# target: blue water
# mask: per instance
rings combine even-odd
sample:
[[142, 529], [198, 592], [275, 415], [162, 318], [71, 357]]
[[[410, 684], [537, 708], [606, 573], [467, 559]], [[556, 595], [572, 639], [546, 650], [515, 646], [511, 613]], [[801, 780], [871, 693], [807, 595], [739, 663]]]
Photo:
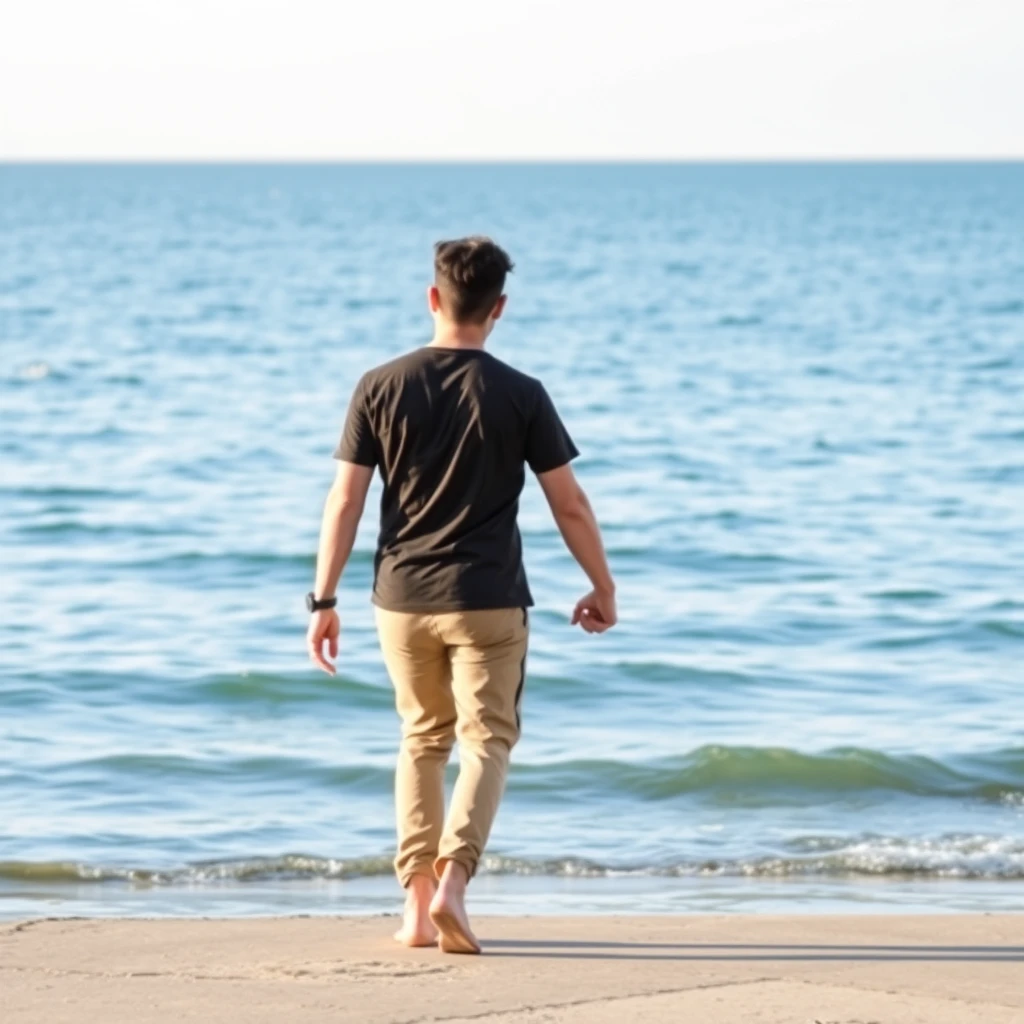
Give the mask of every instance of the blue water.
[[393, 909], [391, 772], [398, 730], [368, 606], [374, 524], [368, 513], [340, 596], [344, 630], [339, 677], [318, 676], [305, 660], [303, 595], [311, 583], [319, 515], [347, 397], [362, 370], [430, 338], [424, 297], [433, 240], [474, 231], [492, 232], [517, 259], [508, 313], [493, 338], [493, 352], [545, 381], [583, 453], [577, 467], [601, 519], [620, 588], [621, 627], [599, 639], [569, 629], [568, 613], [584, 587], [531, 480], [521, 516], [536, 607], [522, 741], [476, 897], [478, 910], [1024, 909], [1024, 166], [1007, 164], [894, 166], [0, 167], [0, 914], [337, 912]]

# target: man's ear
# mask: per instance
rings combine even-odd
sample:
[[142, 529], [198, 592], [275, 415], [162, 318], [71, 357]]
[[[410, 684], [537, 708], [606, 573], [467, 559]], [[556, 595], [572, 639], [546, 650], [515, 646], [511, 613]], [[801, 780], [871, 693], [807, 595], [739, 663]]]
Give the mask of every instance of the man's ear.
[[491, 319], [496, 321], [500, 318], [505, 308], [507, 300], [507, 295], [503, 294], [498, 299], [490, 315]]
[[436, 285], [429, 285], [427, 292], [428, 308], [433, 315], [441, 311], [441, 305], [440, 294]]

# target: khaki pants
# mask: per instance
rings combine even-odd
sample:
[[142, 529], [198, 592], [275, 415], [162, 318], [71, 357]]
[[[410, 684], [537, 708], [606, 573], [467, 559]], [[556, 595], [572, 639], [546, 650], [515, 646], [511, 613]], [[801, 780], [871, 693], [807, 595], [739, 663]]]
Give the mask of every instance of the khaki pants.
[[[398, 841], [395, 869], [403, 886], [417, 873], [439, 874], [449, 859], [462, 864], [473, 877], [504, 791], [510, 751], [518, 739], [528, 633], [527, 610], [519, 608], [428, 614], [392, 612], [376, 609], [378, 631], [385, 662], [395, 688], [397, 709], [401, 718], [402, 738], [396, 774], [396, 802]], [[444, 814], [444, 771], [456, 737], [459, 741], [460, 769], [446, 821]]]

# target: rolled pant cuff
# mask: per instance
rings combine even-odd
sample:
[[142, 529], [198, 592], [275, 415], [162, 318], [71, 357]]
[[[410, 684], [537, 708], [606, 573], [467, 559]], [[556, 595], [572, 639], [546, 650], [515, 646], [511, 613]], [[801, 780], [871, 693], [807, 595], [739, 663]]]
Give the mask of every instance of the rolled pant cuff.
[[434, 872], [439, 880], [448, 861], [453, 861], [463, 866], [467, 873], [468, 878], [472, 879], [476, 874], [479, 860], [469, 850], [462, 850], [449, 854], [439, 856], [434, 864]]
[[434, 861], [431, 859], [420, 861], [410, 864], [406, 864], [400, 867], [396, 864], [396, 874], [402, 888], [407, 888], [413, 878], [419, 875], [423, 875], [433, 880], [435, 879]]

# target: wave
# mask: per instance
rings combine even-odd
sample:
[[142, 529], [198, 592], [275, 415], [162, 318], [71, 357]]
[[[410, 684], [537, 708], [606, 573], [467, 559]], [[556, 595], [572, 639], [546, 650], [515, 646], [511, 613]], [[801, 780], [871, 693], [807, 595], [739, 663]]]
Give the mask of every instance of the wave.
[[989, 315], [1012, 315], [1024, 312], [1024, 301], [1017, 299], [1012, 299], [1001, 302], [995, 302], [984, 304], [981, 308], [982, 312]]
[[[105, 567], [116, 571], [206, 570], [210, 571], [227, 569], [266, 570], [277, 568], [307, 571], [315, 567], [316, 552], [230, 551], [187, 550], [150, 557], [135, 557], [125, 560], [106, 560]], [[16, 526], [16, 531], [22, 534], [57, 539], [64, 537], [172, 537], [176, 528], [137, 523], [126, 524], [120, 523], [84, 522], [78, 519], [61, 518], [45, 522], [31, 522]], [[0, 487], [0, 493], [14, 493], [16, 497], [79, 498], [123, 498], [131, 495], [68, 489], [50, 492], [12, 491]], [[357, 549], [350, 554], [348, 565], [373, 566], [374, 553], [367, 549]], [[56, 513], [55, 507], [43, 512]]]
[[392, 859], [386, 856], [357, 858], [348, 860], [293, 854], [278, 856], [205, 861], [169, 868], [93, 865], [69, 861], [32, 862], [28, 861], [0, 861], [0, 879], [17, 882], [48, 884], [124, 882], [141, 885], [173, 885], [227, 882], [278, 881], [308, 879], [343, 879], [386, 875], [392, 871]]
[[[30, 382], [41, 381], [49, 378], [64, 379], [65, 375], [56, 370], [52, 365], [45, 361], [34, 361], [21, 366], [12, 378], [21, 382]], [[29, 311], [21, 311], [25, 314]]]
[[1024, 837], [960, 835], [931, 839], [909, 839], [883, 836], [865, 837], [850, 841], [812, 837], [789, 844], [793, 848], [805, 847], [806, 852], [796, 853], [791, 849], [782, 854], [745, 858], [692, 858], [656, 865], [610, 865], [575, 857], [539, 860], [485, 855], [481, 865], [482, 873], [597, 878], [631, 877], [695, 878], [708, 877], [777, 878], [860, 878], [897, 876], [942, 879], [989, 880], [1024, 880]]
[[1024, 747], [941, 759], [915, 754], [895, 755], [857, 747], [839, 747], [819, 753], [805, 753], [786, 748], [705, 745], [683, 756], [642, 763], [594, 760], [519, 765], [514, 768], [513, 783], [527, 789], [539, 783], [566, 791], [597, 786], [603, 791], [651, 799], [664, 799], [692, 793], [710, 792], [725, 795], [791, 793], [828, 795], [884, 791], [921, 796], [972, 798], [1003, 800], [1024, 797]]
[[51, 485], [53, 486], [21, 484], [12, 485], [0, 484], [0, 494], [18, 498], [101, 499], [120, 501], [139, 497], [143, 492], [136, 490], [132, 490], [83, 486]]
[[368, 683], [341, 675], [327, 677], [306, 672], [287, 674], [244, 672], [202, 677], [191, 684], [184, 698], [191, 701], [196, 694], [218, 703], [261, 704], [267, 703], [294, 704], [325, 702], [336, 704], [341, 701], [350, 708], [390, 711], [395, 706], [392, 688]]
[[[1024, 807], [1024, 748], [942, 758], [913, 754], [897, 755], [856, 747], [836, 748], [818, 753], [805, 753], [785, 748], [703, 746], [683, 756], [633, 762], [609, 759], [584, 759], [513, 764], [509, 782], [509, 796], [543, 803], [550, 795], [561, 801], [568, 793], [578, 797], [646, 803], [690, 797], [743, 808], [824, 804], [832, 801], [900, 798], [974, 800]], [[53, 771], [158, 777], [168, 780], [191, 778], [293, 779], [298, 783], [387, 794], [394, 783], [390, 764], [366, 763], [339, 764], [327, 758], [273, 754], [260, 757], [205, 757], [128, 748], [96, 757], [66, 760], [53, 765]], [[198, 683], [208, 695], [224, 702], [294, 703], [344, 700], [348, 707], [382, 711], [391, 707], [393, 698], [388, 688], [334, 680], [287, 683], [275, 676], [215, 677]]]
[[[829, 837], [809, 837], [789, 843], [787, 850], [778, 854], [743, 858], [690, 858], [664, 863], [640, 864], [609, 864], [575, 856], [535, 858], [486, 854], [480, 865], [481, 875], [596, 878], [652, 877], [657, 878], [857, 878], [890, 877], [977, 880], [1024, 880], [1024, 837], [952, 835], [931, 839], [867, 836], [845, 841]], [[175, 867], [107, 866], [65, 861], [0, 861], [0, 881], [38, 885], [125, 883], [140, 886], [208, 885], [311, 880], [346, 880], [389, 876], [393, 872], [390, 854], [353, 858], [333, 858], [297, 854], [204, 861]]]
[[715, 322], [716, 326], [725, 327], [748, 327], [760, 325], [763, 319], [755, 314], [727, 314], [719, 316]]

